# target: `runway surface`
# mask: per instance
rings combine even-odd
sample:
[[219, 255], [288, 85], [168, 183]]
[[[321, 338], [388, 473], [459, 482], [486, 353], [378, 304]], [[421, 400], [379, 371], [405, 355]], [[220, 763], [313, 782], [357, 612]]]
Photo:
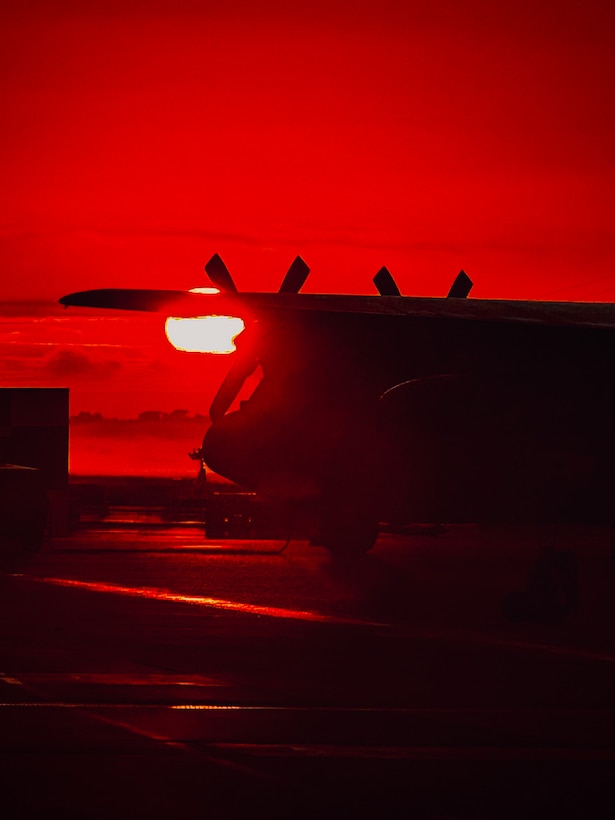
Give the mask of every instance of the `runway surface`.
[[[607, 535], [601, 531], [511, 532], [454, 527], [438, 535], [382, 535], [372, 552], [354, 561], [340, 561], [306, 542], [206, 541], [196, 527], [116, 526], [84, 529], [53, 541], [27, 562], [5, 560], [0, 580], [0, 761], [3, 817], [392, 817], [431, 818], [612, 817], [615, 750], [615, 640], [613, 636], [615, 568]], [[531, 562], [553, 538], [579, 556], [579, 605], [564, 621], [552, 623], [513, 623], [501, 612], [504, 597], [523, 586]]]

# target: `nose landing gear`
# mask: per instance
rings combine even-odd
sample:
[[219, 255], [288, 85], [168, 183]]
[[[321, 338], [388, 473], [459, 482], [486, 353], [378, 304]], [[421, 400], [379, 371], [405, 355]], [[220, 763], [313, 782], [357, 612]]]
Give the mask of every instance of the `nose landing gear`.
[[548, 547], [543, 550], [538, 560], [529, 571], [525, 588], [521, 591], [514, 592], [507, 596], [503, 604], [503, 612], [509, 620], [517, 622], [552, 623], [561, 621], [575, 609], [578, 598], [578, 562], [575, 554], [569, 550]]

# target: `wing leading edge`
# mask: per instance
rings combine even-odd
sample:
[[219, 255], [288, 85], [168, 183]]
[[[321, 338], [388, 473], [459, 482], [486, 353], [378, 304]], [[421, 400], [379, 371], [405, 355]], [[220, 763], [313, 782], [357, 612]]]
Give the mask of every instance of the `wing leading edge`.
[[155, 312], [185, 316], [199, 316], [215, 314], [248, 314], [257, 316], [273, 312], [312, 312], [374, 315], [495, 322], [600, 327], [615, 330], [615, 303], [554, 302], [393, 296], [371, 296], [326, 294], [229, 292], [214, 294], [207, 294], [176, 290], [118, 289], [96, 289], [68, 294], [58, 301], [66, 307], [71, 306]]

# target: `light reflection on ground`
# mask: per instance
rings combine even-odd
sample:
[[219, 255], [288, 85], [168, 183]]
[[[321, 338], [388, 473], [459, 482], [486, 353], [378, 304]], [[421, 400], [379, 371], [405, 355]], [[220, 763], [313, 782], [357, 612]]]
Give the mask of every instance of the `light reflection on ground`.
[[239, 612], [244, 614], [313, 622], [382, 626], [385, 624], [369, 623], [359, 619], [329, 615], [311, 611], [306, 611], [252, 604], [203, 596], [188, 595], [157, 588], [127, 586], [98, 582], [92, 582], [65, 578], [28, 576], [29, 580], [53, 585], [83, 589], [96, 592], [177, 603], [183, 603], [216, 609]]
[[[65, 578], [15, 574], [12, 576], [36, 582], [96, 592], [171, 603], [180, 603], [212, 609], [231, 611], [247, 615], [316, 623], [371, 627], [399, 631], [393, 624], [345, 616], [339, 616], [308, 610], [300, 610], [249, 603], [204, 596], [184, 594], [161, 588], [130, 586]], [[608, 651], [578, 646], [566, 646], [556, 643], [497, 636], [488, 631], [445, 629], [419, 629], [415, 627], [402, 629], [403, 633], [424, 639], [449, 642], [459, 642], [492, 647], [517, 652], [527, 652], [582, 659], [594, 662], [615, 663], [615, 655]]]

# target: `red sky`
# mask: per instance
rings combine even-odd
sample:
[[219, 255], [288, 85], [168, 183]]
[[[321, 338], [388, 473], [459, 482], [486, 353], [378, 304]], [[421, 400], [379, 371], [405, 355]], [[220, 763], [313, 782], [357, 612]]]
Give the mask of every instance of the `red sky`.
[[[23, 2], [0, 10], [0, 78], [4, 120], [0, 138], [0, 259], [1, 265], [0, 384], [59, 384], [71, 386], [73, 409], [132, 417], [144, 409], [204, 411], [226, 365], [168, 349], [156, 318], [100, 317], [46, 308], [66, 292], [104, 286], [192, 287], [206, 282], [201, 266], [216, 251], [223, 256], [241, 289], [275, 289], [293, 257], [300, 252], [312, 269], [307, 291], [372, 292], [371, 277], [385, 263], [406, 294], [443, 295], [461, 267], [473, 277], [475, 297], [613, 300], [615, 296], [615, 105], [615, 10], [605, 2], [389, 2], [311, 1], [299, 9], [281, 0], [105, 2]], [[40, 300], [44, 305], [15, 306], [14, 301]]]

